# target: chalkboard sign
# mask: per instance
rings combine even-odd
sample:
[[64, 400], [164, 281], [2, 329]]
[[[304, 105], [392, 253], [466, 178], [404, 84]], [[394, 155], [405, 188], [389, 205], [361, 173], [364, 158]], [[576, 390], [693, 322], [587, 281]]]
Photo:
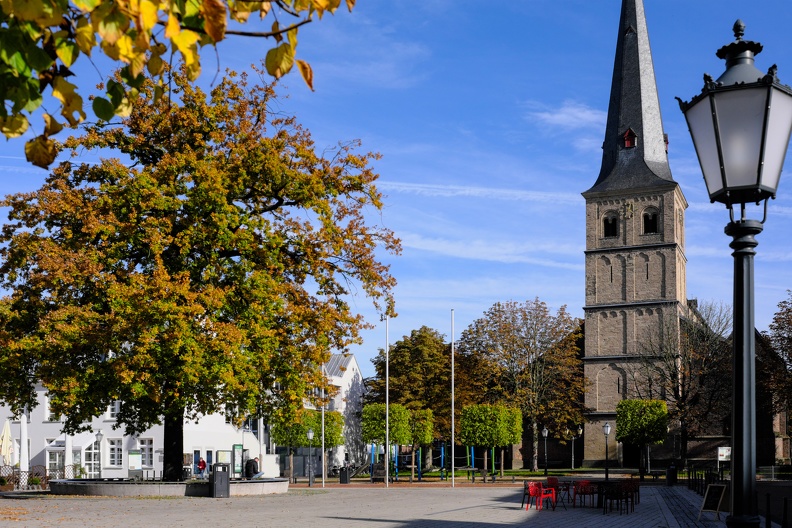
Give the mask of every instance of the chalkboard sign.
[[726, 489], [726, 484], [709, 484], [706, 491], [701, 509], [698, 518], [700, 521], [701, 513], [707, 511], [716, 512], [716, 520], [720, 520], [719, 514], [722, 504]]

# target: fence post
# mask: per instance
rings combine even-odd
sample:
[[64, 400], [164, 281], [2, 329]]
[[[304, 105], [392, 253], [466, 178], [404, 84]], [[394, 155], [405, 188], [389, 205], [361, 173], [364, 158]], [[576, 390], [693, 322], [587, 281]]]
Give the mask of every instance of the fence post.
[[770, 493], [766, 493], [766, 522], [765, 524], [766, 528], [772, 528], [771, 513], [771, 498]]
[[784, 497], [783, 507], [782, 522], [782, 528], [788, 528], [788, 497]]

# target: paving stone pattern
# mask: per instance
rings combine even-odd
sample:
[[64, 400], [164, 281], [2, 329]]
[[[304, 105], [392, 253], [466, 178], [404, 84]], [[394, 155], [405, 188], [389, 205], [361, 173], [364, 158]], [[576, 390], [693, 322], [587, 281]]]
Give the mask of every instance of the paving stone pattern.
[[713, 513], [703, 513], [701, 521], [697, 521], [702, 498], [685, 487], [642, 486], [641, 501], [632, 513], [620, 515], [617, 511], [604, 514], [600, 508], [560, 506], [555, 510], [521, 509], [522, 485], [459, 485], [455, 487], [414, 485], [370, 486], [350, 485], [323, 488], [294, 487], [288, 494], [224, 499], [200, 498], [159, 498], [125, 499], [101, 497], [55, 497], [33, 496], [29, 499], [0, 499], [0, 526], [38, 527], [51, 526], [70, 528], [133, 526], [150, 527], [239, 527], [352, 528], [365, 527], [388, 528], [438, 528], [509, 527], [640, 528], [725, 527], [724, 513], [717, 522]]

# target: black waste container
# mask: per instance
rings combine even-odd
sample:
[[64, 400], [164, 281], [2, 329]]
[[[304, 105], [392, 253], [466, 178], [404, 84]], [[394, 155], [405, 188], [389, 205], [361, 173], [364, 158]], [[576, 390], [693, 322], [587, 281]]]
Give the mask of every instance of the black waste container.
[[671, 486], [676, 485], [678, 475], [677, 470], [673, 464], [666, 471], [666, 482], [667, 486]]
[[212, 497], [219, 498], [226, 498], [230, 497], [230, 465], [226, 463], [217, 463], [213, 465], [213, 469], [210, 481], [212, 492]]
[[342, 467], [341, 469], [340, 467], [340, 483], [343, 484], [349, 484], [350, 482], [350, 469], [346, 467]]

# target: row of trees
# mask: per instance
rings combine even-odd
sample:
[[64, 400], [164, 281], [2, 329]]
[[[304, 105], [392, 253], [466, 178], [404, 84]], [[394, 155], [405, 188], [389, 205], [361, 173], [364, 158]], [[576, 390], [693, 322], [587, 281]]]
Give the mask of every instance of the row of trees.
[[[458, 421], [464, 409], [483, 404], [518, 408], [523, 423], [531, 432], [530, 455], [532, 469], [538, 469], [538, 436], [540, 424], [548, 428], [554, 437], [564, 440], [571, 437], [566, 431], [575, 431], [583, 419], [583, 398], [585, 387], [581, 358], [582, 336], [581, 321], [574, 318], [562, 306], [554, 315], [539, 298], [521, 303], [512, 301], [495, 304], [465, 330], [455, 348], [455, 399]], [[430, 328], [422, 327], [393, 344], [389, 351], [389, 371], [391, 388], [390, 401], [414, 410], [431, 409], [434, 417], [433, 439], [449, 440], [451, 427], [451, 347], [442, 334]], [[370, 389], [366, 397], [368, 403], [385, 403], [385, 353], [382, 349], [373, 360], [376, 376], [366, 381]], [[485, 443], [476, 445], [503, 446], [488, 439]]]

